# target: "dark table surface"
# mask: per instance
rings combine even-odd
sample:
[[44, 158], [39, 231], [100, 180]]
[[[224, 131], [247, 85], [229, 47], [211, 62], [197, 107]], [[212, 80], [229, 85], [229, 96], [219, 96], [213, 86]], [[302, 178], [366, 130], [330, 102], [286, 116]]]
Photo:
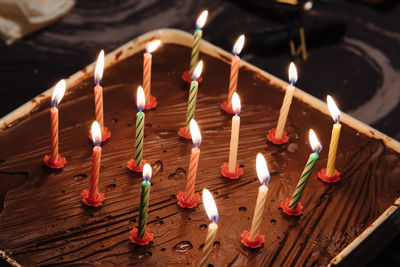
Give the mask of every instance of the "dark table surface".
[[[400, 7], [395, 1], [321, 1], [315, 4], [313, 9], [299, 17], [297, 13], [287, 13], [285, 8], [265, 8], [266, 1], [228, 1], [218, 0], [172, 1], [150, 0], [145, 1], [88, 0], [78, 1], [70, 13], [56, 23], [17, 42], [10, 47], [0, 42], [0, 118], [55, 84], [59, 79], [67, 77], [94, 61], [100, 49], [109, 52], [142, 34], [154, 29], [170, 27], [192, 32], [196, 17], [203, 8], [210, 11], [209, 18], [204, 29], [204, 39], [229, 50], [237, 36], [242, 33], [246, 34], [248, 41], [242, 52], [242, 58], [280, 78], [287, 79], [287, 68], [289, 61], [294, 60], [299, 70], [298, 87], [311, 94], [324, 100], [328, 93], [333, 96], [342, 110], [400, 141], [400, 125], [398, 121], [400, 113]], [[306, 30], [309, 57], [307, 61], [292, 57], [289, 52], [288, 32], [295, 32], [298, 24], [302, 22]], [[369, 266], [400, 266], [400, 237], [397, 237], [376, 259], [371, 262]], [[364, 2], [383, 2], [380, 4], [368, 4]], [[290, 24], [292, 31], [287, 31]]]

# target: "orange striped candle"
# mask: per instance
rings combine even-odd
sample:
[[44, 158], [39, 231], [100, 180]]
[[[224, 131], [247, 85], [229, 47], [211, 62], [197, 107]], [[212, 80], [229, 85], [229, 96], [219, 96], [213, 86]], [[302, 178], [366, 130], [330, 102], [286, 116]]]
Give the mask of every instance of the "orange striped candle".
[[151, 52], [152, 53], [158, 48], [161, 43], [161, 41], [160, 40], [156, 40], [151, 42], [146, 45], [146, 52], [144, 53], [143, 70], [143, 87], [145, 95], [145, 99], [146, 103], [150, 103], [151, 87], [151, 76], [152, 56]]
[[227, 102], [229, 106], [231, 106], [233, 94], [235, 93], [237, 89], [238, 75], [240, 58], [239, 55], [243, 47], [245, 39], [245, 35], [240, 35], [235, 44], [233, 48], [233, 55], [234, 55], [231, 62], [231, 67], [230, 78], [229, 87], [228, 98]]
[[103, 89], [100, 85], [101, 80], [103, 75], [104, 63], [104, 50], [101, 50], [100, 54], [99, 54], [95, 69], [94, 78], [95, 83], [96, 85], [94, 89], [95, 99], [95, 116], [96, 120], [99, 124], [100, 125], [101, 133], [103, 133], [104, 122], [103, 109]]

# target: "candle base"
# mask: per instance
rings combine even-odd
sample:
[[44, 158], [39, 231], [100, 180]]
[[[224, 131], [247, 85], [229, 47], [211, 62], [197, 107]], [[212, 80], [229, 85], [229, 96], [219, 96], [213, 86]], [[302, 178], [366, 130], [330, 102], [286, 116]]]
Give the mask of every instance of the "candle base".
[[199, 202], [200, 198], [199, 194], [197, 193], [194, 194], [194, 198], [193, 201], [189, 202], [185, 200], [185, 193], [181, 191], [182, 192], [179, 192], [177, 196], [178, 202], [177, 202], [180, 207], [185, 208], [192, 208], [196, 207], [198, 202]]
[[186, 139], [192, 140], [190, 139], [192, 139], [190, 132], [188, 133], [186, 133], [186, 126], [181, 128], [180, 128], [177, 133], [178, 133], [178, 135]]
[[104, 193], [96, 193], [94, 199], [90, 199], [88, 198], [89, 194], [89, 191], [87, 190], [83, 190], [80, 195], [81, 195], [82, 202], [88, 206], [97, 207], [102, 205], [104, 203], [101, 203], [105, 200], [105, 196]]
[[222, 110], [223, 110], [228, 114], [233, 114], [231, 115], [236, 114], [233, 111], [231, 103], [230, 105], [227, 100], [223, 102], [220, 106]]
[[[191, 83], [193, 81], [193, 77], [191, 75], [190, 77], [189, 70], [185, 71], [182, 74], [181, 78], [186, 82]], [[195, 80], [199, 83], [201, 83], [203, 79], [204, 78], [200, 77], [199, 78]]]
[[[102, 137], [102, 142], [104, 142], [111, 137], [111, 132], [107, 127], [103, 127], [103, 130], [101, 135]], [[92, 140], [93, 140], [91, 132], [91, 129], [89, 132], [89, 139]]]
[[147, 245], [154, 240], [153, 239], [154, 234], [149, 232], [151, 231], [147, 228], [146, 229], [145, 234], [143, 238], [138, 237], [138, 228], [134, 227], [129, 233], [129, 239], [134, 243], [138, 245]]
[[253, 241], [249, 240], [250, 234], [250, 232], [246, 230], [241, 234], [241, 241], [244, 246], [252, 248], [258, 248], [262, 246], [265, 242], [265, 235], [261, 235], [259, 231], [255, 240]]
[[338, 182], [341, 178], [340, 176], [340, 172], [335, 169], [334, 170], [334, 175], [332, 176], [327, 176], [326, 173], [326, 168], [322, 168], [318, 174], [319, 179], [326, 183], [334, 183]]
[[127, 168], [135, 172], [142, 172], [143, 170], [144, 165], [146, 164], [146, 160], [142, 160], [142, 162], [140, 166], [137, 166], [134, 159], [130, 159], [127, 163]]
[[150, 95], [148, 101], [146, 101], [146, 104], [144, 110], [150, 110], [156, 108], [158, 104], [157, 100], [155, 96]]
[[238, 179], [242, 174], [243, 176], [243, 168], [240, 168], [240, 164], [238, 162], [236, 165], [235, 171], [231, 173], [229, 171], [228, 163], [226, 162], [222, 165], [221, 166], [221, 175], [227, 178], [232, 179]]
[[290, 209], [289, 206], [291, 200], [292, 199], [288, 198], [284, 201], [282, 201], [280, 207], [281, 207], [283, 212], [288, 215], [293, 216], [298, 216], [302, 214], [303, 207], [299, 201], [295, 209]]
[[59, 169], [64, 167], [67, 162], [66, 158], [59, 155], [57, 159], [58, 160], [53, 160], [50, 155], [45, 155], [43, 159], [44, 162], [47, 167], [54, 169]]
[[289, 136], [287, 136], [287, 132], [285, 131], [283, 132], [282, 137], [278, 138], [275, 135], [276, 130], [275, 128], [268, 130], [267, 138], [269, 141], [275, 144], [281, 144], [288, 143], [289, 139]]

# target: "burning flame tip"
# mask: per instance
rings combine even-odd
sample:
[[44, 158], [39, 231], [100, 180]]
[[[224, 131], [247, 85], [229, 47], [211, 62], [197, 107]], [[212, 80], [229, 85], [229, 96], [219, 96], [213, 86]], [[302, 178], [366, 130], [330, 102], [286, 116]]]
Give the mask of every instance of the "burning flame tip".
[[259, 180], [262, 185], [266, 185], [268, 184], [270, 175], [269, 172], [266, 161], [264, 157], [261, 153], [258, 153], [256, 159], [256, 167], [257, 175]]
[[54, 106], [58, 106], [62, 99], [65, 93], [66, 86], [66, 82], [65, 79], [61, 79], [56, 85], [51, 98], [51, 105]]
[[214, 200], [209, 190], [205, 189], [203, 189], [202, 194], [203, 201], [207, 215], [210, 221], [217, 222], [218, 220], [218, 211]]
[[192, 137], [192, 141], [195, 146], [199, 147], [201, 145], [202, 139], [199, 127], [195, 119], [192, 119], [190, 122], [190, 132]]
[[233, 112], [237, 115], [240, 114], [241, 110], [241, 104], [239, 95], [235, 92], [234, 93], [232, 97], [232, 108]]
[[150, 164], [146, 163], [143, 168], [143, 179], [149, 181], [152, 177], [152, 169]]
[[208, 16], [208, 10], [204, 10], [199, 16], [196, 22], [196, 27], [200, 29], [204, 27], [206, 21]]
[[145, 96], [144, 91], [142, 87], [142, 86], [139, 85], [137, 89], [137, 106], [140, 111], [144, 109], [145, 105]]
[[96, 121], [95, 120], [92, 124], [91, 129], [92, 139], [95, 146], [96, 144], [96, 146], [101, 144], [102, 137], [101, 136], [101, 131], [99, 123]]
[[240, 35], [235, 43], [234, 48], [233, 46], [233, 51], [234, 55], [239, 55], [241, 52], [244, 45], [245, 39], [245, 37], [243, 33], [242, 35]]

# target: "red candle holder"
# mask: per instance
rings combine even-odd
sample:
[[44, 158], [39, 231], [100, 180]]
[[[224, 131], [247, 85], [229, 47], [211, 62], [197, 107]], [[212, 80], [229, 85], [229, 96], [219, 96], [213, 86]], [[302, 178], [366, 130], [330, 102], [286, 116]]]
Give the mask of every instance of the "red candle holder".
[[323, 182], [328, 183], [334, 183], [338, 182], [341, 178], [340, 176], [340, 172], [335, 169], [334, 170], [334, 175], [332, 176], [327, 176], [326, 173], [326, 168], [322, 168], [318, 174], [318, 176]]
[[250, 234], [250, 232], [246, 230], [241, 234], [241, 241], [244, 246], [252, 248], [258, 248], [262, 246], [265, 242], [265, 235], [261, 235], [260, 232], [260, 230], [257, 234], [257, 238], [254, 240], [253, 241], [249, 240]]
[[291, 216], [298, 216], [302, 214], [303, 207], [301, 203], [299, 201], [295, 209], [288, 208], [291, 200], [292, 199], [288, 198], [284, 201], [282, 201], [280, 207], [281, 207], [283, 212], [288, 215]]
[[92, 199], [89, 198], [89, 191], [85, 189], [81, 192], [81, 196], [82, 202], [83, 202], [88, 206], [97, 207], [102, 205], [104, 203], [101, 203], [105, 200], [105, 196], [104, 193], [102, 193], [96, 192], [94, 198]]
[[145, 234], [143, 238], [138, 237], [138, 230], [135, 226], [129, 233], [129, 237], [132, 242], [138, 245], [147, 245], [154, 240], [153, 239], [154, 234], [149, 232], [151, 231], [147, 228], [146, 229]]
[[191, 134], [189, 133], [191, 132], [187, 133], [186, 132], [186, 126], [181, 128], [180, 128], [177, 133], [178, 133], [178, 135], [186, 139], [187, 139], [191, 140], [192, 138]]
[[276, 130], [275, 128], [268, 130], [267, 139], [272, 143], [280, 145], [281, 144], [288, 143], [289, 139], [289, 136], [287, 136], [287, 132], [285, 131], [283, 132], [282, 137], [278, 138], [275, 135]]
[[142, 162], [140, 166], [136, 166], [135, 160], [134, 159], [130, 159], [127, 163], [127, 168], [135, 172], [142, 172], [143, 170], [144, 165], [146, 164], [146, 160], [142, 160]]
[[156, 108], [158, 104], [157, 100], [155, 96], [150, 95], [149, 98], [149, 102], [148, 100], [145, 104], [145, 106], [144, 110], [150, 110]]
[[[104, 126], [103, 129], [102, 134], [101, 132], [102, 142], [104, 142], [111, 137], [111, 132], [108, 128]], [[93, 140], [91, 132], [91, 129], [89, 132], [89, 139], [92, 140]]]
[[66, 158], [59, 155], [58, 156], [55, 160], [50, 157], [52, 156], [48, 155], [45, 155], [43, 159], [44, 162], [47, 167], [54, 169], [59, 169], [64, 167], [67, 162]]
[[[185, 71], [182, 74], [181, 78], [186, 82], [191, 83], [193, 81], [193, 77], [189, 74], [189, 70]], [[195, 80], [199, 83], [201, 83], [203, 79], [201, 76], [197, 79]]]
[[194, 194], [194, 198], [193, 201], [186, 201], [185, 198], [185, 193], [181, 191], [180, 191], [177, 196], [178, 202], [177, 202], [180, 207], [185, 208], [192, 208], [196, 207], [198, 202], [199, 202], [200, 198], [199, 194], [197, 193]]
[[233, 112], [232, 105], [227, 102], [229, 101], [225, 100], [220, 106], [222, 110], [224, 110], [227, 114], [231, 114], [234, 115], [235, 113]]
[[221, 166], [221, 175], [227, 178], [232, 179], [238, 179], [242, 174], [243, 176], [243, 168], [240, 168], [240, 164], [238, 163], [236, 164], [235, 171], [232, 173], [229, 172], [229, 170], [228, 163], [226, 162], [222, 165]]

